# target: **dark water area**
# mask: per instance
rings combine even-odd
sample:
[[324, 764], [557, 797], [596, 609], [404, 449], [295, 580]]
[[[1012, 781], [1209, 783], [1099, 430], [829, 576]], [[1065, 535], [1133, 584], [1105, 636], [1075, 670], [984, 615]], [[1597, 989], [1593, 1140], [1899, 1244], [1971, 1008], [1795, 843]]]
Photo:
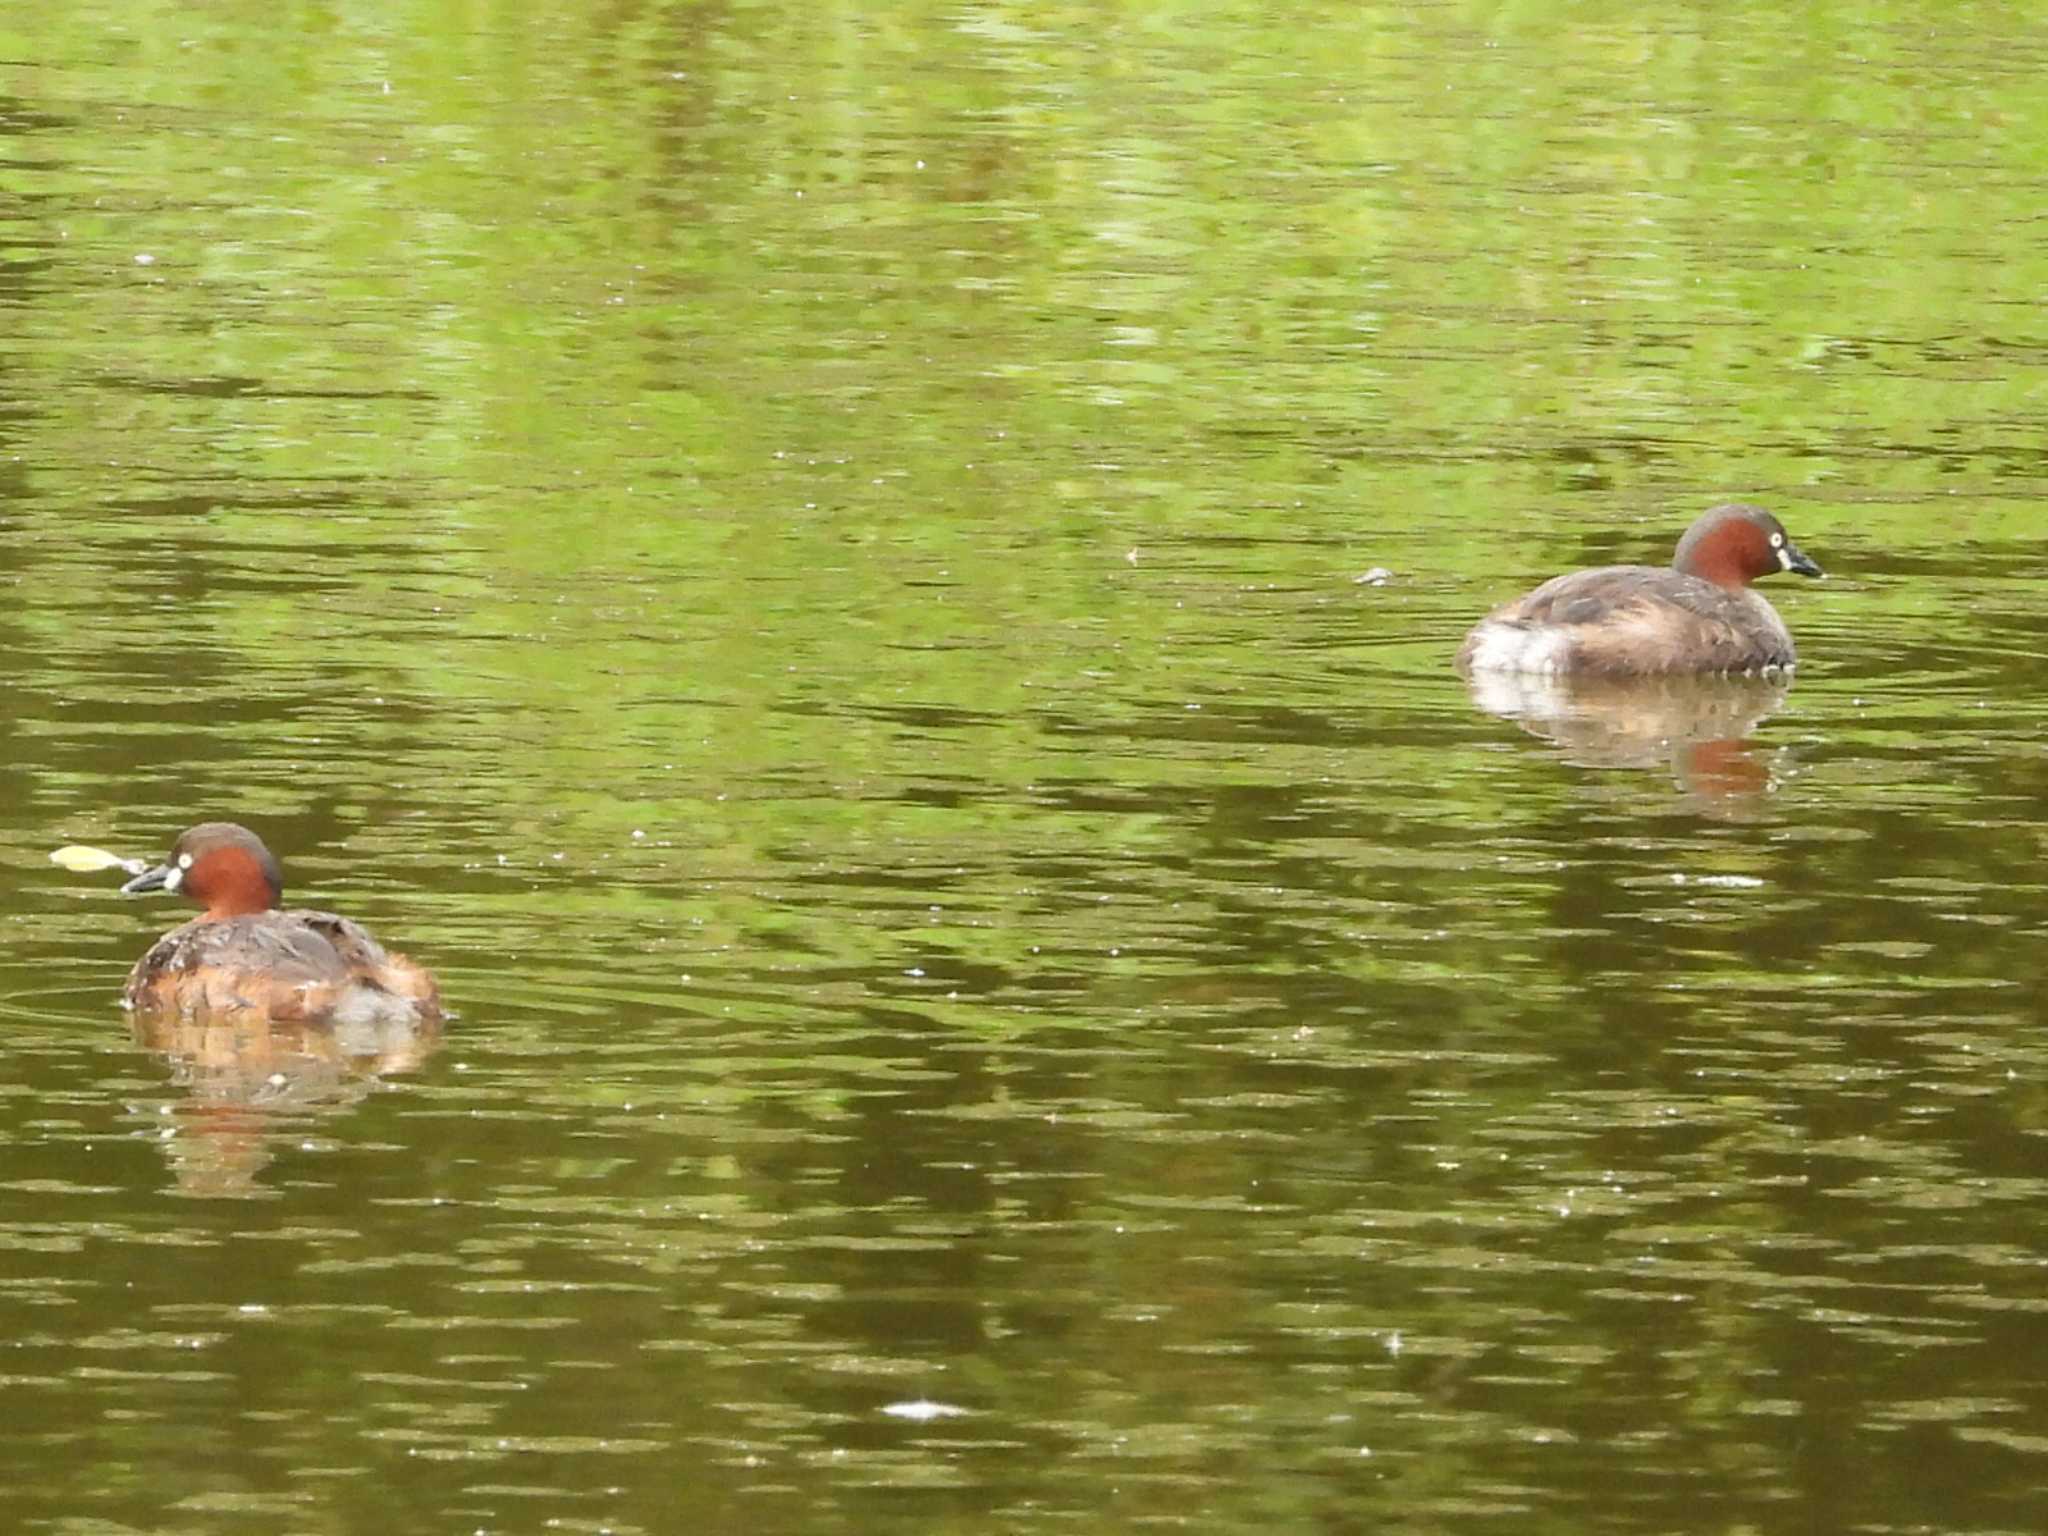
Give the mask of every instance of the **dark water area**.
[[[1055, 12], [503, 5], [353, 14], [83, 7], [0, 30], [0, 1381], [0, 1525], [27, 1532], [1308, 1530], [2037, 1532], [2047, 1522], [2048, 1376], [2034, 1341], [2048, 1259], [2041, 805], [2048, 778], [2042, 205], [2046, 32], [2017, 8], [1848, 4], [1656, 18], [1621, 6]], [[293, 900], [346, 912], [440, 974], [446, 1029], [365, 1033], [127, 1019], [126, 968], [183, 911], [48, 863], [67, 842], [157, 858], [184, 825], [239, 818], [283, 856]], [[1803, 655], [1792, 685], [1470, 689], [1449, 663], [1478, 614], [1564, 568], [1662, 559], [1697, 511], [1734, 496], [1771, 506], [1830, 578], [1765, 583]]]

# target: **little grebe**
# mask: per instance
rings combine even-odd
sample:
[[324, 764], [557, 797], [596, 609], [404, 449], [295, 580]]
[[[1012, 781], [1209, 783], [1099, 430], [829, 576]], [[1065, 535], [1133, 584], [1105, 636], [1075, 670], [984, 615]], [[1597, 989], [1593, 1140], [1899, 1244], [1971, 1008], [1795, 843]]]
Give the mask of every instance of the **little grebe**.
[[1781, 570], [1818, 578], [1822, 569], [1794, 545], [1776, 518], [1757, 506], [1735, 503], [1715, 507], [1700, 517], [1679, 541], [1671, 567], [1609, 566], [1561, 575], [1495, 610], [1469, 632], [1455, 660], [1460, 673], [1511, 672], [1616, 677], [1685, 673], [1776, 674], [1793, 669], [1797, 656], [1790, 633], [1768, 601], [1749, 587], [1752, 580]]
[[182, 833], [166, 861], [124, 884], [124, 893], [174, 891], [204, 905], [202, 915], [164, 934], [136, 964], [125, 987], [124, 1005], [134, 1010], [184, 1015], [242, 1013], [292, 1021], [354, 1023], [390, 1020], [436, 1021], [441, 1015], [438, 988], [432, 975], [400, 956], [388, 955], [363, 927], [335, 913], [278, 909], [284, 882], [278, 861], [254, 834], [237, 824], [209, 821]]

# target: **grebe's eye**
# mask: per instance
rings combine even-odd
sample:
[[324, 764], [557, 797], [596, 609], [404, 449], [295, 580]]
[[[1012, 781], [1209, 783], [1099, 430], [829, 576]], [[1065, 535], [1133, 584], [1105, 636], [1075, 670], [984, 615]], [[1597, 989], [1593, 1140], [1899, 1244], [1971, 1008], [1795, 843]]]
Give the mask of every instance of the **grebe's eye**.
[[1773, 532], [1770, 536], [1770, 544], [1774, 549], [1781, 548], [1785, 542], [1785, 537], [1782, 532]]
[[194, 862], [193, 857], [189, 852], [179, 855], [178, 862], [179, 869], [189, 869]]

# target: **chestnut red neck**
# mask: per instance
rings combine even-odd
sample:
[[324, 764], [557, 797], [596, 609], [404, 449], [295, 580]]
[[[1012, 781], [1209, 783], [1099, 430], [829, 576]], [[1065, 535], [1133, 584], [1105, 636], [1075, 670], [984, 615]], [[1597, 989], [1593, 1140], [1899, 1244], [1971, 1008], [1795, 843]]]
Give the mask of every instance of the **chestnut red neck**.
[[271, 875], [276, 863], [265, 852], [260, 856], [243, 846], [214, 847], [198, 857], [185, 876], [182, 888], [191, 898], [206, 905], [201, 919], [211, 921], [259, 913], [276, 908], [281, 897], [281, 882]]
[[201, 921], [216, 921], [268, 911], [280, 905], [283, 887], [282, 871], [273, 855], [254, 834], [234, 823], [202, 823], [181, 834], [167, 861], [128, 882], [122, 889], [130, 894], [161, 890], [180, 893], [202, 905]]
[[1727, 504], [1713, 508], [1696, 521], [1679, 542], [1673, 558], [1674, 569], [1730, 589], [1742, 589], [1760, 577], [1782, 570], [1818, 577], [1822, 570], [1793, 544], [1776, 518], [1764, 509], [1746, 504]]

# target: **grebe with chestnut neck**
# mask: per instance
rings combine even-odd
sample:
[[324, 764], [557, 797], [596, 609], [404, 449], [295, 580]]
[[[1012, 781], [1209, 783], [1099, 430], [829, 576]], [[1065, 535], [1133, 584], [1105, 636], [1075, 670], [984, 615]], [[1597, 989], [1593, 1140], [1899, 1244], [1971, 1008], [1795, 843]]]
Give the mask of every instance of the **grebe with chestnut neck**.
[[1690, 674], [1783, 674], [1797, 665], [1792, 636], [1770, 603], [1749, 585], [1758, 578], [1782, 571], [1818, 578], [1825, 573], [1791, 541], [1778, 519], [1761, 507], [1731, 502], [1708, 510], [1681, 537], [1670, 566], [1616, 565], [1563, 574], [1495, 610], [1470, 631], [1456, 657], [1461, 673], [1507, 672], [1612, 677]]
[[134, 966], [124, 992], [124, 1005], [134, 1010], [182, 1015], [237, 1014], [316, 1023], [433, 1022], [442, 1017], [437, 983], [427, 971], [400, 956], [389, 955], [361, 925], [331, 912], [280, 909], [284, 878], [277, 859], [256, 835], [238, 824], [210, 821], [184, 831], [163, 863], [138, 875], [121, 888], [129, 895], [167, 890], [201, 904], [201, 915], [163, 935]]

